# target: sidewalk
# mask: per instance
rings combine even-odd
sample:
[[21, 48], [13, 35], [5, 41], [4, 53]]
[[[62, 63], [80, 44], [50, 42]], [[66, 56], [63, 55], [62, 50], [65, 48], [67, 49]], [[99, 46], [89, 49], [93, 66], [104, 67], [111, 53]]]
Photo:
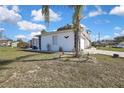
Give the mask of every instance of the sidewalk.
[[84, 53], [88, 54], [86, 53], [93, 54], [101, 54], [108, 55], [112, 56], [114, 54], [118, 54], [120, 58], [121, 57], [124, 57], [124, 52], [111, 51], [102, 50], [98, 50], [94, 48], [90, 48], [92, 49], [86, 49], [85, 48]]

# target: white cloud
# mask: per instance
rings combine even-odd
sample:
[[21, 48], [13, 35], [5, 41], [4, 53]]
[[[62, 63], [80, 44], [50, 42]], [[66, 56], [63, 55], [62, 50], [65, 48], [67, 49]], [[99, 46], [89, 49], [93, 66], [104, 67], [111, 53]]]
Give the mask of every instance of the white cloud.
[[21, 16], [18, 12], [17, 14], [17, 10], [14, 5], [12, 9], [8, 9], [10, 8], [4, 6], [0, 6], [0, 22], [14, 23], [14, 24], [18, 22], [20, 20], [21, 20], [22, 17]]
[[122, 30], [120, 34], [120, 35], [124, 35], [124, 30]]
[[12, 10], [16, 12], [19, 12], [19, 7], [15, 5], [13, 7], [12, 5]]
[[109, 40], [113, 38], [109, 35], [103, 35], [105, 36], [101, 37], [101, 40]]
[[122, 28], [118, 26], [114, 27], [114, 30], [122, 30]]
[[[32, 10], [32, 12], [31, 16], [32, 16], [34, 21], [44, 21], [44, 16], [42, 14], [42, 9], [38, 9], [40, 10]], [[56, 13], [51, 9], [49, 10], [50, 12], [50, 21], [57, 21], [61, 20], [60, 14]]]
[[29, 36], [29, 38], [32, 38], [36, 36], [36, 35], [40, 35], [42, 33], [39, 31], [37, 32], [32, 32]]
[[98, 39], [98, 35], [95, 35], [91, 34], [91, 40], [93, 41], [97, 41]]
[[83, 24], [79, 24], [82, 25], [80, 26], [85, 28], [87, 27]]
[[114, 32], [114, 37], [121, 36], [123, 36], [124, 34], [124, 29], [121, 27], [118, 26], [114, 27], [114, 30], [116, 30], [116, 32]]
[[116, 37], [121, 35], [117, 32], [115, 32], [114, 35]]
[[[109, 35], [104, 35], [100, 37], [100, 40], [111, 40], [113, 37]], [[91, 40], [93, 41], [97, 41], [98, 39], [98, 35], [91, 35]]]
[[89, 17], [93, 17], [99, 15], [101, 15], [101, 12], [97, 11], [92, 11], [94, 12], [90, 12], [88, 15]]
[[4, 28], [0, 28], [0, 32], [2, 32], [6, 30]]
[[113, 15], [124, 16], [124, 6], [122, 4], [121, 6], [117, 6], [112, 9], [109, 14]]
[[94, 23], [97, 24], [101, 24], [108, 23], [106, 24], [110, 23], [110, 21], [106, 19], [102, 20], [95, 20]]
[[86, 25], [82, 24], [80, 24], [81, 26], [82, 27], [86, 30], [90, 30]]
[[25, 39], [29, 40], [33, 38], [35, 38], [36, 35], [40, 35], [42, 33], [39, 31], [35, 32], [31, 32], [30, 34], [26, 35], [20, 34], [15, 36], [16, 39]]
[[30, 30], [29, 31], [42, 30], [47, 28], [43, 25], [34, 23], [27, 21], [24, 20], [17, 23], [17, 24], [21, 30], [28, 30], [26, 31]]
[[100, 15], [105, 14], [107, 13], [103, 11], [100, 6], [95, 6], [96, 10], [97, 11], [93, 11], [89, 12], [88, 16], [86, 17], [94, 17]]
[[116, 37], [119, 36], [123, 36], [124, 34], [124, 29], [122, 29], [122, 30], [114, 33], [115, 38]]
[[25, 39], [27, 37], [24, 35], [16, 35], [15, 38], [18, 39]]

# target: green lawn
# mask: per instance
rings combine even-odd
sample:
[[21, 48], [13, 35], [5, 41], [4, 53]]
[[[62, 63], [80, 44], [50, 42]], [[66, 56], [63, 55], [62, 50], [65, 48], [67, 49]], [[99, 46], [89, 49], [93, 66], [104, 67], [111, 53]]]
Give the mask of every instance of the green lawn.
[[97, 47], [97, 49], [106, 50], [111, 51], [115, 51], [124, 52], [124, 48], [118, 48], [106, 47]]
[[109, 56], [99, 55], [91, 55], [97, 58], [97, 63], [87, 62], [88, 61], [82, 62], [75, 62], [69, 61], [73, 58], [68, 58], [68, 60], [64, 61], [58, 59], [58, 53], [50, 53], [52, 54], [44, 53], [39, 53], [22, 51], [18, 49], [12, 48], [0, 48], [0, 87], [124, 87], [124, 59], [122, 58], [113, 58]]

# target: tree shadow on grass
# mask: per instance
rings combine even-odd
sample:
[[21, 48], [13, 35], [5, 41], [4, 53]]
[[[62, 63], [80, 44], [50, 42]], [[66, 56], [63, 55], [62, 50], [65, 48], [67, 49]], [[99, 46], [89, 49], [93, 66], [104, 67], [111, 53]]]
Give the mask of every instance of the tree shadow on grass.
[[0, 67], [0, 70], [5, 70], [12, 69], [12, 67]]
[[15, 61], [19, 61], [20, 60], [31, 57], [38, 55], [41, 55], [39, 54], [32, 54], [28, 55], [22, 56], [16, 58]]
[[20, 56], [14, 59], [4, 59], [0, 60], [0, 70], [1, 70], [5, 68], [7, 69], [8, 68], [3, 66], [7, 66], [12, 63], [21, 61], [23, 59], [37, 55], [40, 55], [38, 54], [29, 54], [31, 55]]
[[0, 66], [7, 65], [15, 61], [13, 60], [0, 60]]
[[[59, 58], [54, 58], [48, 59], [50, 58], [42, 59], [38, 59], [34, 60], [36, 59], [32, 60], [28, 59], [30, 60], [26, 59], [28, 60], [25, 59], [31, 57], [38, 55], [41, 55], [39, 54], [31, 54], [29, 55], [20, 56], [14, 59], [9, 60], [3, 59], [5, 60], [0, 60], [0, 67], [3, 66], [5, 66], [10, 64], [14, 62], [27, 62], [38, 61], [42, 61], [55, 60]], [[0, 68], [0, 70], [1, 70], [1, 69]]]
[[20, 49], [18, 50], [16, 51], [18, 51], [31, 52], [37, 53], [48, 54], [55, 54], [57, 52], [49, 51], [42, 51], [32, 50]]
[[29, 62], [42, 61], [47, 61], [58, 60], [60, 58], [55, 57], [57, 58], [53, 58], [47, 59], [49, 58], [43, 59], [35, 59], [33, 60], [34, 59], [28, 60], [21, 60], [21, 62]]

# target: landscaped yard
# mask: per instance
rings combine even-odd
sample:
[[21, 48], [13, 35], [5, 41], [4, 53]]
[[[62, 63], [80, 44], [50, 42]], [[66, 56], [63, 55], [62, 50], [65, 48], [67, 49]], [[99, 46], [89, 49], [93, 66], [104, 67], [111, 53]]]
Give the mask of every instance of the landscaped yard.
[[106, 47], [97, 47], [97, 49], [110, 51], [115, 51], [124, 52], [124, 48], [118, 48]]
[[91, 55], [97, 58], [97, 62], [96, 63], [90, 62], [84, 61], [86, 62], [73, 62], [69, 60], [72, 58], [68, 58], [64, 61], [58, 59], [58, 53], [50, 53], [52, 54], [44, 53], [39, 53], [22, 51], [18, 49], [8, 48], [0, 48], [0, 87], [124, 87], [124, 59], [122, 58], [113, 58], [109, 56], [99, 55]]

